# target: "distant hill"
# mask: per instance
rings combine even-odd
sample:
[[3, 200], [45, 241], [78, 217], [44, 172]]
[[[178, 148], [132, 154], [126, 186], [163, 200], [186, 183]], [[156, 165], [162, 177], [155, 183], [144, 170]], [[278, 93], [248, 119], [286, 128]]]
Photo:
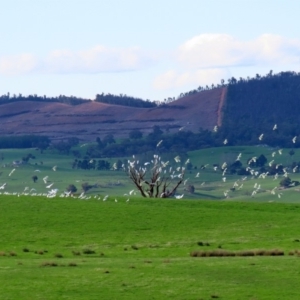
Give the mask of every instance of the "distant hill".
[[[300, 74], [293, 72], [282, 72], [274, 75], [271, 70], [266, 76], [257, 75], [253, 78], [241, 79], [231, 78], [228, 83], [215, 86], [197, 89], [186, 93], [182, 93], [178, 99], [170, 98], [161, 104], [124, 95], [98, 94], [94, 101], [80, 98], [61, 96], [54, 98], [40, 97], [35, 95], [26, 97], [5, 95], [0, 97], [0, 119], [1, 127], [0, 136], [15, 135], [26, 135], [30, 134], [47, 136], [53, 140], [59, 140], [71, 137], [76, 137], [83, 141], [95, 141], [97, 137], [101, 138], [108, 134], [113, 134], [115, 138], [127, 138], [132, 130], [138, 130], [145, 134], [151, 133], [154, 126], [158, 126], [166, 133], [174, 133], [180, 130], [196, 133], [204, 129], [206, 138], [205, 147], [223, 145], [223, 140], [227, 139], [229, 145], [248, 145], [265, 144], [282, 147], [300, 147]], [[215, 125], [219, 126], [217, 132], [212, 132]], [[201, 137], [194, 135], [193, 139]]]
[[163, 131], [172, 132], [176, 132], [182, 127], [193, 132], [197, 132], [200, 127], [211, 130], [220, 118], [220, 106], [222, 105], [226, 92], [226, 87], [222, 88], [217, 88], [199, 93], [185, 96], [173, 102], [160, 105], [151, 105], [154, 107], [139, 107], [116, 104], [111, 104], [95, 101], [80, 99], [70, 99], [66, 98], [63, 102], [63, 97], [51, 99], [34, 96], [28, 99], [21, 97], [7, 98], [0, 97], [0, 116], [1, 128], [0, 135], [22, 135], [31, 134], [44, 135], [48, 136], [52, 139], [63, 139], [71, 136], [75, 136], [84, 141], [95, 141], [96, 137], [101, 137], [110, 133], [117, 137], [127, 137], [132, 130], [137, 129], [145, 133], [152, 132], [153, 126], [158, 125]]

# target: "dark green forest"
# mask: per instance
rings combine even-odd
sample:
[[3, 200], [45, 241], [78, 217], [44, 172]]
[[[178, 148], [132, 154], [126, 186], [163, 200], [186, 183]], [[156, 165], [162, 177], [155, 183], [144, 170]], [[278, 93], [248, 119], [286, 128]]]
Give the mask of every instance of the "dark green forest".
[[[224, 114], [223, 123], [218, 133], [223, 139], [228, 138], [228, 145], [253, 145], [261, 143], [272, 146], [285, 147], [299, 147], [300, 145], [298, 138], [292, 141], [294, 137], [300, 136], [300, 74], [293, 72], [283, 72], [273, 75], [271, 70], [266, 76], [261, 76], [257, 74], [255, 78], [239, 79], [231, 78], [228, 85], [227, 97], [223, 112]], [[258, 137], [263, 134], [261, 141]]]

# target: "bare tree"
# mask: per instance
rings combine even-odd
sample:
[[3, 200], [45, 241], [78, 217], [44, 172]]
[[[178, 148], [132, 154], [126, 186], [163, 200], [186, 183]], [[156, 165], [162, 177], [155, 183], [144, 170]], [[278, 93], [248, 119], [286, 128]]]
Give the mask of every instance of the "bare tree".
[[[128, 166], [125, 170], [129, 177], [143, 197], [158, 198], [167, 198], [173, 196], [176, 192], [177, 189], [183, 181], [185, 172], [185, 167], [178, 166], [177, 168], [169, 167], [169, 161], [163, 162], [158, 155], [154, 155], [152, 162], [147, 162], [142, 165], [141, 166], [137, 160], [132, 161], [128, 161]], [[176, 156], [175, 160], [178, 164], [180, 162], [180, 158]]]

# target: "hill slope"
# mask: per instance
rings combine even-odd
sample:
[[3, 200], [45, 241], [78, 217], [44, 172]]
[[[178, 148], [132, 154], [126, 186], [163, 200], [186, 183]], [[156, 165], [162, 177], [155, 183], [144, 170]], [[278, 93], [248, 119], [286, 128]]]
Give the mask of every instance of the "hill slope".
[[77, 105], [72, 105], [64, 103], [51, 102], [19, 101], [2, 104], [0, 112], [1, 135], [20, 135], [31, 134], [46, 135], [54, 139], [62, 139], [65, 137], [76, 136], [82, 140], [90, 141], [94, 141], [97, 136], [101, 136], [111, 133], [116, 137], [127, 137], [129, 132], [134, 129], [138, 129], [145, 133], [152, 131], [153, 125], [158, 125], [164, 130], [175, 131], [184, 126], [189, 130], [196, 132], [201, 127], [205, 129], [212, 129], [220, 119], [220, 106], [223, 102], [226, 88], [217, 88], [215, 89], [201, 92], [194, 95], [187, 96], [168, 104], [152, 108], [141, 108], [107, 104], [91, 101]]

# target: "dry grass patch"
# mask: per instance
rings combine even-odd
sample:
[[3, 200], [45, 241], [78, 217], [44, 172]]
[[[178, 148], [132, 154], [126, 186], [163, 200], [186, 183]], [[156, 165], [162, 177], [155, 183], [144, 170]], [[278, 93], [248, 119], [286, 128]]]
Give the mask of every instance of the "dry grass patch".
[[[252, 250], [234, 251], [230, 251], [218, 249], [219, 250], [203, 251], [192, 251], [189, 256], [196, 257], [230, 257], [239, 256], [243, 257], [256, 256], [282, 256], [284, 255], [284, 251], [278, 249], [264, 250]], [[294, 255], [292, 254], [291, 254], [289, 255]]]

